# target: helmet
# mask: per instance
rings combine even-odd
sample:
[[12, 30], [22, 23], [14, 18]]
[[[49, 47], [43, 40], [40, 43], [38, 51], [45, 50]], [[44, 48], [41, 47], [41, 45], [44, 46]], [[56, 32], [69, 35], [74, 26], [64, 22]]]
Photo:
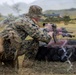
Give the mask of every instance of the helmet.
[[42, 12], [42, 8], [41, 7], [36, 5], [32, 5], [31, 7], [30, 5], [29, 12], [28, 13], [30, 17], [36, 17], [41, 16]]

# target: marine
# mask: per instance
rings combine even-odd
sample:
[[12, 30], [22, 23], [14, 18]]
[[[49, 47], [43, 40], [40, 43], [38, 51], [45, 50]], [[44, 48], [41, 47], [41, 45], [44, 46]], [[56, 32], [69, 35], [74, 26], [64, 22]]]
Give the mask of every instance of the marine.
[[[13, 48], [13, 51], [15, 48], [15, 52], [14, 53], [16, 58], [16, 54], [18, 57], [18, 52], [21, 56], [21, 53], [24, 54], [25, 54], [24, 59], [22, 65], [23, 67], [27, 67], [27, 65], [32, 65], [30, 64], [34, 63], [35, 56], [36, 56], [39, 45], [39, 41], [46, 42], [44, 43], [49, 43], [50, 39], [51, 41], [52, 35], [50, 31], [49, 35], [46, 31], [45, 33], [41, 30], [40, 29], [39, 25], [38, 27], [38, 22], [41, 17], [42, 13], [42, 9], [41, 7], [36, 5], [32, 5], [32, 7], [31, 5], [27, 14], [26, 13], [24, 17], [19, 17], [21, 18], [17, 19], [14, 21], [8, 24], [7, 28], [6, 26], [5, 28], [0, 34], [1, 37], [2, 35], [4, 39], [5, 38], [10, 39], [10, 44], [11, 44], [9, 48], [10, 50], [11, 48], [10, 52]], [[25, 40], [25, 39], [28, 35], [34, 39], [31, 40]], [[21, 52], [23, 51], [24, 53]]]

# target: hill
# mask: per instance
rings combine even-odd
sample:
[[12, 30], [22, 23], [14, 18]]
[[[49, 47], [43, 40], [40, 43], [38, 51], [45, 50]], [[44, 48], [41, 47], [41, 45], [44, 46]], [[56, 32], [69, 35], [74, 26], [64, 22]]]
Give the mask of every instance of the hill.
[[76, 16], [76, 8], [72, 8], [68, 9], [58, 10], [47, 10], [42, 13], [46, 14], [50, 14], [54, 13], [63, 15]]

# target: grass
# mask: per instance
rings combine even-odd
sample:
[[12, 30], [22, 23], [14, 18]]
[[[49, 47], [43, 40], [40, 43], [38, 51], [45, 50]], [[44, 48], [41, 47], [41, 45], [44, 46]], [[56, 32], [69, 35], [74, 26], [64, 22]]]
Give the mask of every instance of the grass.
[[[24, 58], [24, 55], [19, 57], [19, 62], [20, 68], [18, 72], [18, 74], [12, 71], [9, 71], [11, 70], [4, 67], [2, 71], [2, 69], [0, 66], [1, 72], [0, 70], [0, 75], [62, 75], [60, 74], [65, 75], [72, 75], [76, 74], [76, 62], [73, 62], [73, 66], [74, 64], [73, 68], [74, 69], [67, 72], [67, 69], [69, 65], [67, 63], [55, 62], [46, 62], [48, 61], [44, 62], [40, 62], [38, 61], [34, 62], [34, 65], [30, 67], [26, 68], [22, 68], [22, 62]], [[76, 36], [76, 31], [75, 33], [76, 29], [75, 31], [76, 27], [76, 24], [71, 24], [65, 25], [62, 23], [56, 25], [59, 27], [66, 27], [69, 31], [73, 31]], [[28, 36], [26, 39], [27, 40], [28, 39], [32, 39], [32, 38]], [[3, 29], [1, 28], [0, 28], [1, 31]], [[76, 37], [74, 38], [72, 39], [76, 39]], [[4, 70], [5, 68], [5, 72]]]
[[[71, 63], [75, 66], [73, 66], [73, 70], [67, 71], [67, 69], [69, 65], [65, 62], [66, 63], [56, 62], [49, 62], [45, 61], [47, 62], [41, 62], [37, 61], [33, 63], [35, 64], [34, 65], [30, 67], [24, 68], [21, 67], [21, 63], [20, 65], [20, 69], [18, 70], [18, 74], [12, 70], [11, 70], [7, 68], [3, 68], [5, 69], [1, 70], [0, 75], [62, 75], [60, 74], [65, 75], [71, 75], [75, 74], [76, 75], [76, 62]], [[21, 57], [21, 59], [22, 59], [22, 58]], [[21, 61], [20, 60], [20, 62], [21, 62]]]

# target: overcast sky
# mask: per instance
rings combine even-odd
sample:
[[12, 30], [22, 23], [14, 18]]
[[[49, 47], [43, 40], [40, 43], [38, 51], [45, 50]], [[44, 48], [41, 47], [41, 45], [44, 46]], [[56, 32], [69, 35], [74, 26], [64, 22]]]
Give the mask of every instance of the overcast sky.
[[37, 1], [35, 0], [0, 0], [0, 4], [2, 4], [6, 2], [7, 3], [11, 5], [11, 4], [19, 2], [24, 2], [28, 4], [34, 1]]
[[[0, 4], [6, 3], [10, 5], [12, 5], [18, 2], [23, 2], [29, 4], [29, 3], [32, 3], [32, 2], [37, 1], [34, 4], [37, 4], [43, 6], [43, 7], [45, 6], [45, 8], [48, 8], [49, 9], [48, 4], [50, 6], [50, 9], [54, 8], [53, 9], [65, 9], [65, 6], [66, 8], [76, 8], [76, 0], [0, 0]], [[44, 2], [44, 3], [43, 2]], [[45, 4], [45, 5], [44, 5]]]
[[[32, 1], [37, 1], [35, 0], [0, 0], [0, 4], [6, 3], [10, 5], [11, 5], [18, 2], [24, 2], [28, 4], [34, 2]], [[69, 0], [69, 2], [75, 3], [76, 3], [76, 0]], [[63, 1], [65, 0], [57, 0], [57, 2]], [[50, 0], [53, 1], [55, 4], [56, 2], [56, 0]], [[65, 1], [67, 2], [68, 0]], [[47, 1], [48, 3], [48, 0]], [[70, 3], [70, 4], [71, 4], [72, 3]], [[75, 6], [76, 6], [76, 5], [75, 4]]]

